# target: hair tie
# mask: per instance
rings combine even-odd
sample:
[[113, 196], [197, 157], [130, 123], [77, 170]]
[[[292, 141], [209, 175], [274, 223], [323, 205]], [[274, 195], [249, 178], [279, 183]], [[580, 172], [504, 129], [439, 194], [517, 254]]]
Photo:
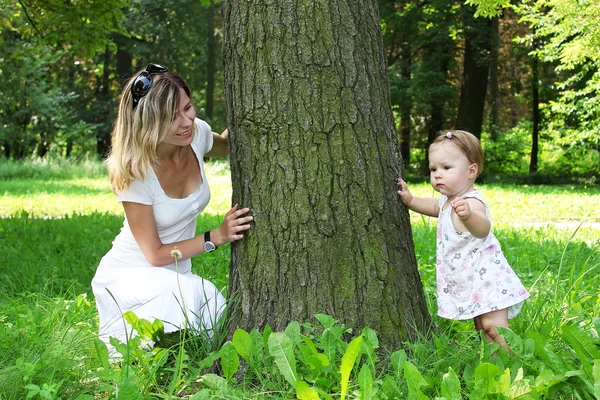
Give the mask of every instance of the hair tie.
[[445, 136], [447, 137], [445, 138], [451, 139], [452, 137], [452, 132], [448, 131]]

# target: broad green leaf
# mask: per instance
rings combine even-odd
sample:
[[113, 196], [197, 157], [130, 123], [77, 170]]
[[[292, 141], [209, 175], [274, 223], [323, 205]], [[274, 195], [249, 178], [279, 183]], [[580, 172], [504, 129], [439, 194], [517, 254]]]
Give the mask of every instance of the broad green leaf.
[[255, 328], [250, 332], [250, 336], [254, 347], [255, 353], [258, 356], [262, 356], [264, 350], [266, 346], [266, 344], [261, 333]]
[[403, 368], [403, 364], [407, 359], [407, 355], [405, 350], [398, 350], [391, 354], [390, 358], [394, 372], [394, 376], [398, 380], [402, 378]]
[[534, 343], [535, 353], [540, 358], [548, 365], [558, 372], [563, 373], [570, 369], [563, 359], [563, 358], [554, 353], [547, 342], [546, 336], [534, 331], [529, 331], [527, 334], [527, 338], [532, 339]]
[[420, 400], [426, 400], [430, 398], [422, 392], [421, 388], [429, 386], [425, 380], [420, 373], [415, 365], [408, 361], [403, 362], [404, 376], [408, 386], [408, 399], [411, 400], [417, 399]]
[[268, 342], [269, 354], [273, 357], [279, 370], [287, 381], [293, 386], [298, 379], [299, 381], [296, 370], [296, 362], [294, 354], [292, 340], [284, 334], [279, 332], [274, 332], [269, 335]]
[[320, 400], [318, 392], [310, 388], [306, 382], [301, 380], [295, 383], [296, 394], [298, 399], [303, 400]]
[[538, 393], [546, 395], [547, 397], [551, 397], [551, 394], [558, 389], [563, 382], [568, 378], [564, 374], [555, 375], [552, 370], [548, 369], [541, 371], [535, 380], [534, 387]]
[[495, 378], [501, 374], [500, 369], [496, 365], [488, 363], [481, 363], [475, 370], [473, 376], [475, 380], [475, 389], [478, 394], [482, 395], [493, 394], [498, 392], [498, 387], [499, 383]]
[[[528, 379], [524, 379], [523, 374], [523, 369], [519, 368], [517, 375], [507, 390], [503, 391], [504, 395], [511, 399], [521, 398], [526, 395], [532, 392], [532, 388]], [[510, 378], [510, 371], [507, 369], [506, 371]]]
[[341, 391], [340, 396], [341, 400], [344, 400], [347, 393], [348, 386], [350, 374], [354, 366], [357, 356], [359, 355], [363, 339], [363, 335], [361, 334], [352, 340], [348, 346], [342, 358], [340, 370], [341, 378]]
[[368, 327], [364, 327], [362, 331], [365, 341], [369, 343], [373, 349], [377, 349], [379, 347], [379, 343], [377, 335], [375, 331]]
[[37, 395], [40, 391], [41, 390], [40, 387], [34, 384], [29, 384], [25, 386], [25, 388], [28, 392], [26, 399], [29, 399]]
[[208, 386], [209, 388], [214, 389], [217, 391], [225, 391], [227, 388], [227, 381], [223, 378], [222, 377], [215, 374], [206, 374], [201, 377], [201, 382]]
[[159, 319], [155, 319], [152, 324], [153, 338], [164, 334], [164, 327], [163, 323]]
[[272, 332], [272, 328], [268, 324], [264, 327], [263, 332], [263, 339], [264, 347], [267, 348], [268, 348], [268, 340]]
[[323, 327], [327, 329], [331, 329], [335, 324], [337, 321], [332, 317], [328, 315], [324, 314], [316, 314], [315, 317], [323, 326]]
[[117, 400], [143, 400], [143, 397], [140, 392], [137, 385], [133, 380], [129, 378], [125, 378], [122, 382], [118, 389]]
[[326, 355], [322, 353], [320, 353], [312, 341], [307, 336], [302, 336], [303, 345], [299, 346], [301, 353], [302, 357], [299, 361], [309, 365], [312, 374], [315, 378], [320, 375], [325, 367], [329, 366], [329, 361]]
[[561, 337], [571, 346], [578, 356], [583, 368], [587, 375], [590, 381], [585, 383], [593, 386], [593, 382], [591, 380], [593, 376], [593, 359], [600, 359], [600, 350], [597, 349], [593, 339], [587, 336], [575, 326], [571, 325], [567, 325], [563, 327]]
[[497, 384], [498, 392], [503, 393], [504, 393], [509, 389], [511, 381], [511, 376], [510, 369], [506, 368], [502, 374], [500, 376]]
[[109, 356], [108, 349], [105, 343], [101, 340], [97, 338], [94, 338], [94, 347], [96, 351], [96, 353], [102, 365], [105, 369], [109, 369], [108, 360]]
[[460, 381], [454, 370], [449, 366], [448, 372], [443, 375], [441, 386], [441, 393], [444, 398], [451, 400], [457, 400], [461, 399], [461, 386]]
[[291, 321], [288, 325], [284, 331], [284, 334], [290, 338], [294, 344], [294, 345], [298, 345], [302, 340], [300, 329], [300, 324], [296, 321]]
[[228, 380], [236, 373], [238, 369], [240, 364], [238, 354], [233, 344], [228, 341], [222, 347], [220, 351], [221, 356], [221, 360], [220, 364], [226, 379]]
[[359, 386], [360, 390], [360, 399], [364, 400], [373, 399], [373, 377], [372, 372], [368, 365], [364, 364], [361, 368], [358, 377]]
[[221, 353], [218, 351], [214, 351], [210, 353], [199, 363], [198, 367], [200, 370], [212, 367], [215, 361], [221, 357]]
[[252, 356], [254, 352], [254, 347], [251, 335], [243, 329], [238, 329], [235, 330], [232, 338], [232, 342], [238, 354], [243, 358], [248, 361]]
[[389, 375], [385, 375], [383, 379], [383, 383], [381, 387], [381, 392], [385, 395], [387, 399], [402, 399], [406, 397], [406, 394], [401, 392], [397, 382], [394, 378]]
[[497, 327], [497, 330], [506, 341], [512, 351], [518, 354], [523, 354], [524, 345], [523, 343], [523, 339], [518, 335], [514, 332], [512, 330], [501, 327]]
[[131, 311], [125, 311], [127, 312], [123, 313], [123, 316], [127, 323], [128, 323], [132, 326], [136, 326], [136, 325], [139, 320], [139, 319], [135, 313]]
[[336, 358], [336, 355], [338, 340], [330, 330], [326, 330], [320, 338], [319, 342], [319, 346], [323, 351], [330, 362], [335, 362]]
[[206, 389], [204, 389], [196, 393], [189, 398], [189, 400], [206, 400], [211, 399], [213, 398], [210, 392], [210, 390]]
[[146, 339], [152, 339], [154, 336], [154, 332], [152, 324], [147, 320], [145, 319], [139, 319], [137, 323], [134, 327], [139, 334], [141, 336]]

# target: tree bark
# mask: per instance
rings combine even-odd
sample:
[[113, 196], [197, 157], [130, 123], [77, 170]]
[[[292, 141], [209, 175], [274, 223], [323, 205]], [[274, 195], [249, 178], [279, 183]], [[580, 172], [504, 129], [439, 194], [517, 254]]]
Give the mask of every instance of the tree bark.
[[499, 22], [499, 18], [492, 18], [492, 41], [490, 59], [489, 84], [490, 89], [489, 110], [489, 130], [492, 140], [497, 141], [499, 134], [499, 103], [498, 99], [499, 95], [499, 53], [500, 47]]
[[213, 0], [211, 0], [207, 13], [207, 34], [208, 38], [207, 43], [207, 80], [205, 104], [206, 104], [205, 111], [205, 116], [211, 124], [213, 119], [214, 99], [215, 78], [216, 66], [216, 54], [217, 42], [215, 34], [215, 9], [216, 7]]
[[[412, 103], [410, 98], [406, 98], [399, 106], [400, 122], [400, 142], [401, 156], [404, 162], [404, 165], [410, 165], [411, 133], [411, 119]], [[410, 81], [412, 69], [412, 58], [409, 45], [408, 44], [402, 48], [402, 55], [401, 74], [405, 81]]]
[[492, 23], [490, 19], [474, 18], [474, 7], [464, 6], [464, 12], [465, 46], [463, 76], [458, 113], [456, 121], [456, 128], [467, 130], [480, 139], [482, 127], [490, 61]]
[[260, 329], [268, 324], [275, 330], [283, 330], [290, 321], [315, 321], [314, 314], [327, 313], [353, 329], [368, 326], [376, 331], [382, 344], [396, 347], [426, 331], [430, 323], [416, 262], [408, 213], [396, 197], [396, 180], [402, 172], [402, 164], [391, 111], [387, 76], [376, 1], [340, 0], [290, 1], [231, 0], [224, 7], [224, 79], [230, 136], [233, 201], [251, 209], [256, 221], [244, 240], [232, 246], [229, 293], [234, 299], [231, 328]]
[[[531, 83], [532, 95], [532, 122], [533, 126], [532, 133], [532, 140], [531, 155], [529, 169], [530, 174], [537, 172], [538, 166], [538, 154], [540, 122], [539, 97], [539, 64], [537, 56], [533, 55], [531, 63], [532, 73]], [[534, 49], [538, 49], [537, 40], [534, 40]]]

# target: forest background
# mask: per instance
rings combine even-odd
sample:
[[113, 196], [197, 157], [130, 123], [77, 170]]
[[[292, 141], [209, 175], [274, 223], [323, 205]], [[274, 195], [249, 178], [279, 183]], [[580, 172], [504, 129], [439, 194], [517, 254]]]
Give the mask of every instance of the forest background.
[[[427, 174], [426, 146], [439, 131], [452, 127], [468, 129], [480, 137], [487, 157], [482, 189], [491, 196], [495, 227], [509, 256], [533, 296], [507, 336], [513, 350], [513, 358], [479, 338], [469, 325], [435, 319], [434, 339], [408, 343], [382, 358], [376, 333], [367, 327], [358, 332], [323, 314], [313, 323], [292, 321], [284, 332], [237, 330], [229, 342], [222, 336], [213, 341], [187, 339], [186, 345], [157, 346], [151, 351], [135, 340], [120, 348], [129, 361], [113, 365], [97, 342], [97, 314], [88, 292], [94, 268], [122, 223], [122, 211], [113, 200], [101, 161], [106, 152], [122, 84], [150, 61], [162, 63], [184, 76], [192, 87], [198, 112], [217, 132], [227, 127], [221, 55], [222, 29], [221, 1], [114, 1], [0, 0], [0, 194], [0, 399], [187, 398], [346, 398], [569, 398], [600, 399], [600, 320], [598, 316], [598, 244], [597, 211], [599, 159], [598, 106], [600, 27], [600, 2], [560, 0], [512, 3], [504, 0], [379, 2], [395, 126], [408, 176], [422, 181]], [[435, 236], [435, 223], [413, 216], [411, 221], [420, 273], [431, 314], [435, 316], [434, 251], [429, 239]], [[215, 198], [199, 219], [198, 230], [216, 225], [231, 199], [229, 163], [207, 163]], [[229, 279], [229, 246], [224, 246], [211, 255], [194, 260], [195, 271], [225, 290]], [[413, 184], [419, 194], [432, 194], [426, 183]], [[154, 329], [131, 319], [142, 333]]]
[[[426, 171], [426, 147], [439, 131], [450, 127], [467, 129], [482, 139], [486, 157], [485, 177], [534, 174], [533, 181], [556, 182], [567, 176], [592, 182], [600, 166], [598, 124], [600, 117], [598, 97], [600, 31], [598, 3], [562, 0], [523, 2], [478, 1], [468, 5], [461, 1], [381, 1], [379, 5], [395, 122], [407, 173], [421, 175]], [[50, 0], [1, 0], [0, 29], [0, 149], [5, 159], [17, 160], [34, 157], [101, 157], [105, 155], [121, 89], [127, 78], [150, 62], [163, 63], [186, 78], [193, 92], [199, 115], [218, 132], [227, 127], [221, 58], [222, 18], [220, 1], [204, 0], [109, 0], [101, 2], [69, 2]], [[507, 6], [493, 17], [490, 7], [500, 4]]]

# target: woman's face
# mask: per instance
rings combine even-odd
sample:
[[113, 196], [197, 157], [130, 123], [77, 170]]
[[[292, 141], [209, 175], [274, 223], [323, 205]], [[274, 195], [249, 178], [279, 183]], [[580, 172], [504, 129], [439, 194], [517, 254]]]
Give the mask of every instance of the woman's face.
[[196, 113], [190, 99], [184, 89], [180, 88], [180, 100], [178, 113], [176, 119], [171, 124], [169, 135], [164, 140], [161, 144], [169, 144], [177, 146], [187, 146], [193, 141], [193, 130]]

